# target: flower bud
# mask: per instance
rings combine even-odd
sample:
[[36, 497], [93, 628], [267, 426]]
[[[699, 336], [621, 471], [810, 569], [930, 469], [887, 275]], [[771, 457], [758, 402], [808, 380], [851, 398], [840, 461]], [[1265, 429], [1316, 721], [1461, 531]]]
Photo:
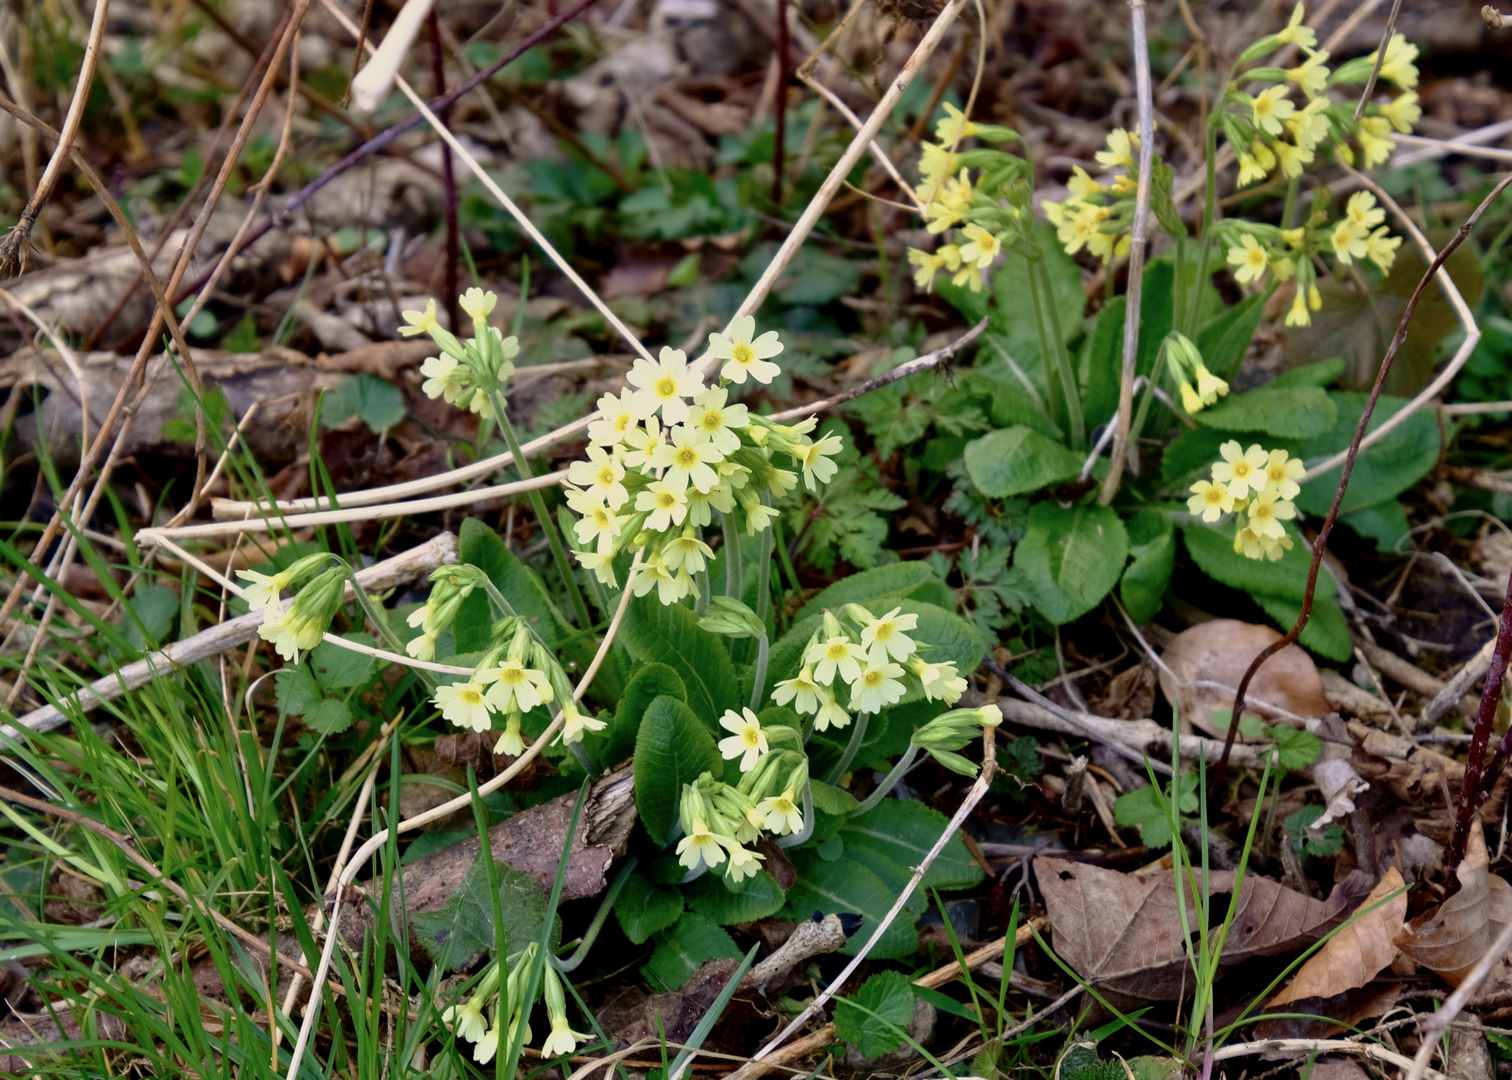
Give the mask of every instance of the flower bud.
[[737, 639], [762, 637], [766, 631], [764, 624], [747, 605], [735, 598], [715, 595], [710, 597], [710, 610], [699, 622], [699, 626], [713, 633]]

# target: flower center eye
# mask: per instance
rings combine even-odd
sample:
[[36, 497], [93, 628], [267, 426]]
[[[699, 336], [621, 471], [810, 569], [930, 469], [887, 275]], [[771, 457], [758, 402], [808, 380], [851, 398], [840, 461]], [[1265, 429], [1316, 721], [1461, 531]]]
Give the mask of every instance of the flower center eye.
[[479, 692], [475, 690], [465, 690], [462, 694], [462, 698], [465, 703], [469, 705], [477, 705], [481, 703], [483, 699], [483, 695]]
[[829, 646], [828, 651], [829, 658], [837, 660], [844, 659], [848, 654], [848, 648], [845, 644], [837, 643]]
[[882, 680], [882, 673], [876, 669], [865, 672], [864, 681], [869, 686], [875, 686]]
[[510, 668], [504, 670], [501, 676], [504, 682], [511, 684], [517, 684], [524, 681], [524, 673], [523, 669], [515, 668]]
[[739, 364], [744, 365], [751, 363], [754, 359], [754, 354], [752, 349], [747, 345], [742, 343], [735, 346], [732, 352], [734, 361]]
[[613, 470], [606, 466], [600, 470], [597, 476], [598, 483], [604, 486], [609, 486], [615, 483], [615, 478]]
[[743, 740], [747, 746], [758, 746], [760, 739], [760, 733], [757, 729], [748, 727], [743, 734]]
[[658, 496], [658, 503], [661, 508], [668, 509], [675, 507], [676, 503], [676, 499], [675, 495], [669, 492], [664, 492]]
[[628, 430], [632, 415], [627, 412], [616, 418], [615, 423], [615, 430], [622, 433]]
[[669, 377], [665, 377], [657, 381], [655, 388], [658, 396], [662, 398], [670, 398], [677, 395], [677, 381]]
[[885, 641], [891, 637], [895, 628], [891, 622], [879, 623], [875, 631], [875, 640], [880, 641]]
[[678, 453], [676, 457], [677, 463], [681, 466], [686, 468], [698, 463], [699, 457], [697, 451], [691, 448], [682, 448]]
[[1247, 462], [1242, 461], [1233, 465], [1233, 475], [1237, 478], [1242, 478], [1249, 475], [1250, 467]]
[[702, 416], [701, 425], [705, 430], [712, 431], [718, 431], [723, 425], [722, 415], [714, 411], [708, 411]]

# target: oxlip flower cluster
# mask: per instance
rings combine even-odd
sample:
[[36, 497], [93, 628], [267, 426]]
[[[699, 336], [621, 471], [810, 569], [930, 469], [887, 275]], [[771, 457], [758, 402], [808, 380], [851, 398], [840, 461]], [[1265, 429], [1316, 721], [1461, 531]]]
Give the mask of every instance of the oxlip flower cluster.
[[553, 654], [533, 634], [522, 619], [511, 617], [501, 620], [495, 630], [496, 639], [506, 642], [489, 650], [468, 677], [437, 688], [433, 700], [445, 720], [459, 727], [480, 732], [492, 730], [496, 716], [503, 716], [506, 724], [493, 752], [517, 756], [525, 751], [521, 727], [524, 715], [536, 708], [558, 702], [566, 719], [561, 736], [564, 743], [580, 742], [586, 732], [603, 730], [606, 723], [577, 710], [566, 675]]
[[425, 604], [418, 608], [407, 617], [408, 626], [421, 629], [421, 633], [406, 643], [406, 652], [413, 658], [425, 661], [434, 660], [438, 637], [453, 624], [462, 604], [473, 591], [484, 584], [484, 576], [481, 570], [469, 564], [441, 566], [429, 576], [433, 586]]
[[968, 687], [951, 662], [931, 663], [918, 656], [919, 646], [908, 633], [917, 628], [917, 616], [895, 608], [878, 617], [859, 604], [847, 604], [837, 613], [825, 611], [820, 627], [803, 652], [803, 666], [795, 677], [777, 682], [772, 697], [778, 705], [789, 705], [801, 715], [814, 717], [814, 729], [843, 728], [852, 723], [851, 711], [874, 713], [901, 700], [913, 688], [920, 688], [928, 700], [954, 704]]
[[1226, 396], [1230, 390], [1227, 382], [1212, 374], [1206, 367], [1195, 343], [1179, 332], [1171, 332], [1165, 343], [1165, 352], [1168, 369], [1177, 385], [1186, 411], [1193, 414], [1215, 403], [1219, 397]]
[[1330, 223], [1325, 201], [1318, 195], [1305, 223], [1290, 229], [1240, 220], [1222, 223], [1220, 236], [1227, 249], [1227, 260], [1238, 283], [1259, 286], [1269, 270], [1282, 282], [1297, 277], [1296, 293], [1285, 320], [1287, 326], [1310, 326], [1311, 313], [1321, 308], [1322, 299], [1317, 284], [1316, 258], [1330, 253], [1343, 266], [1368, 259], [1384, 273], [1391, 269], [1402, 240], [1392, 235], [1384, 222], [1385, 214], [1370, 191], [1352, 193], [1340, 217]]
[[439, 325], [435, 299], [428, 300], [424, 311], [406, 311], [401, 314], [406, 324], [398, 330], [405, 337], [428, 334], [441, 350], [440, 355], [426, 359], [421, 368], [423, 392], [432, 399], [440, 398], [461, 409], [469, 410], [486, 419], [493, 416], [495, 396], [502, 402], [502, 390], [514, 370], [513, 359], [519, 352], [517, 338], [504, 336], [487, 321], [498, 301], [493, 292], [470, 287], [459, 299], [460, 306], [473, 322], [474, 336], [464, 342]]
[[1138, 173], [1137, 151], [1140, 147], [1138, 135], [1122, 129], [1115, 129], [1107, 135], [1106, 149], [1096, 153], [1095, 159], [1106, 175], [1096, 180], [1080, 166], [1075, 166], [1067, 184], [1068, 198], [1062, 201], [1045, 200], [1042, 204], [1047, 220], [1057, 228], [1057, 238], [1068, 254], [1074, 255], [1084, 248], [1105, 262], [1127, 253], [1135, 208]]
[[[680, 801], [680, 822], [684, 835], [675, 849], [681, 865], [695, 875], [705, 869], [719, 869], [735, 885], [758, 872], [765, 857], [750, 846], [765, 832], [778, 836], [806, 833], [804, 795], [809, 779], [807, 758], [798, 751], [769, 749], [760, 752], [735, 785], [713, 779], [712, 774], [704, 772], [696, 782], [684, 785]], [[773, 726], [761, 734], [775, 741], [797, 740], [797, 731]]]
[[[719, 383], [706, 386], [681, 350], [663, 347], [656, 362], [638, 358], [627, 379], [629, 386], [618, 394], [605, 394], [598, 403], [599, 418], [590, 425], [587, 457], [569, 466], [566, 499], [576, 518], [577, 559], [605, 584], [616, 585], [613, 559], [622, 552], [646, 549], [646, 557], [631, 586], [638, 596], [655, 590], [661, 602], [669, 605], [698, 592], [696, 580], [714, 554], [702, 537], [718, 510], [728, 529], [741, 517], [748, 536], [767, 528], [777, 513], [770, 504], [796, 487], [799, 475], [810, 492], [833, 477], [838, 467], [831, 458], [843, 448], [840, 437], [807, 438], [817, 422], [812, 418], [793, 426], [774, 423], [731, 401], [731, 388], [751, 380], [766, 385], [781, 371], [771, 359], [784, 350], [775, 330], [756, 336], [753, 317], [736, 318], [729, 334], [710, 334], [709, 351], [721, 364]], [[779, 459], [799, 470], [779, 468]]]
[[[314, 648], [322, 639], [342, 605], [348, 575], [342, 567], [332, 567], [330, 555], [320, 553], [301, 558], [284, 570], [270, 575], [250, 570], [239, 571], [238, 576], [245, 583], [243, 594], [250, 607], [262, 609], [263, 618], [258, 630], [259, 637], [271, 643], [285, 661], [297, 664], [300, 653]], [[283, 589], [296, 586], [300, 588], [293, 601], [285, 606], [280, 596]]]
[[1282, 522], [1296, 518], [1294, 499], [1300, 490], [1298, 482], [1305, 472], [1303, 462], [1282, 449], [1266, 450], [1256, 443], [1245, 449], [1233, 439], [1220, 445], [1220, 460], [1211, 466], [1211, 480], [1200, 480], [1190, 485], [1189, 512], [1211, 524], [1227, 513], [1237, 515], [1234, 551], [1252, 559], [1278, 560], [1294, 545]]
[[1024, 160], [996, 149], [957, 149], [962, 139], [975, 138], [992, 143], [1018, 142], [1019, 136], [1009, 128], [972, 122], [948, 102], [944, 107], [947, 115], [936, 124], [936, 142], [923, 142], [919, 167], [920, 183], [916, 190], [928, 232], [938, 235], [956, 228], [955, 237], [932, 252], [910, 248], [909, 263], [915, 267], [915, 282], [920, 291], [928, 291], [940, 270], [950, 274], [952, 283], [978, 292], [983, 289], [982, 272], [989, 270], [1003, 252], [1021, 241], [1023, 213], [1021, 206], [1003, 206], [1000, 201], [1007, 185], [1027, 172]]
[[[485, 971], [475, 990], [464, 1002], [449, 1007], [441, 1013], [441, 1021], [453, 1030], [459, 1040], [473, 1042], [473, 1059], [480, 1064], [488, 1064], [497, 1054], [502, 1039], [506, 1045], [520, 1035], [522, 1044], [532, 1041], [528, 1018], [535, 1001], [525, 1001], [531, 967], [537, 954], [537, 945], [532, 942], [524, 950], [509, 957], [507, 965], [496, 958]], [[501, 1006], [499, 991], [501, 982], [505, 985], [509, 1008], [507, 1016]], [[556, 974], [548, 961], [544, 969], [552, 975]], [[554, 1014], [552, 1020], [555, 1031], [556, 1018]], [[561, 1015], [565, 1023], [565, 1007]]]

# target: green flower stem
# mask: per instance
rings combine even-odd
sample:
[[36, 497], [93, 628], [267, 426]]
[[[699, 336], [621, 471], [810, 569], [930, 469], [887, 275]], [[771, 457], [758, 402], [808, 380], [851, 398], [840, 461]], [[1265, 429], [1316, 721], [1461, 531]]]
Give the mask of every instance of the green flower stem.
[[701, 618], [707, 613], [710, 601], [711, 583], [707, 562], [706, 560], [697, 576], [698, 586], [698, 593], [695, 603], [695, 614]]
[[767, 634], [763, 633], [759, 639], [758, 648], [750, 708], [753, 712], [757, 711], [764, 696], [764, 685], [767, 674], [769, 655], [769, 639]]
[[[563, 578], [571, 599], [579, 628], [587, 630], [592, 624], [585, 600], [577, 582], [560, 533], [546, 506], [540, 490], [533, 490], [528, 493], [531, 506], [545, 534], [559, 573]], [[532, 474], [512, 425], [506, 417], [504, 396], [495, 390], [490, 396], [498, 425], [514, 458], [516, 468], [522, 480], [531, 480]]]
[[1281, 228], [1286, 229], [1290, 228], [1292, 218], [1299, 189], [1300, 176], [1290, 178], [1288, 185], [1283, 210], [1280, 220]]
[[916, 760], [919, 752], [918, 747], [910, 745], [909, 749], [899, 759], [893, 768], [870, 795], [865, 799], [853, 813], [858, 815], [870, 810], [879, 804], [908, 771]]
[[743, 572], [741, 540], [738, 528], [735, 524], [733, 513], [721, 513], [725, 553], [725, 564], [726, 576], [725, 595], [738, 600], [742, 598], [743, 588], [742, 576]]
[[775, 840], [776, 846], [780, 848], [789, 848], [797, 846], [807, 841], [812, 836], [815, 825], [815, 817], [810, 783], [806, 781], [801, 796], [801, 800], [804, 823], [803, 827], [799, 832], [793, 833]]
[[491, 601], [501, 617], [516, 617], [518, 613], [491, 580], [484, 574], [483, 581], [483, 588], [485, 593]]
[[1214, 106], [1207, 119], [1205, 167], [1206, 173], [1204, 212], [1198, 238], [1199, 246], [1198, 271], [1187, 302], [1177, 305], [1182, 317], [1177, 328], [1189, 337], [1195, 338], [1197, 317], [1200, 306], [1201, 288], [1207, 276], [1210, 259], [1210, 235], [1216, 212], [1216, 161], [1218, 124], [1216, 118], [1226, 107], [1225, 94], [1234, 74], [1236, 63], [1230, 65], [1219, 87]]
[[1058, 322], [1051, 307], [1054, 299], [1048, 295], [1049, 286], [1044, 274], [1042, 257], [1030, 257], [1029, 262], [1029, 283], [1042, 359], [1053, 390], [1058, 388], [1065, 403], [1065, 418], [1072, 449], [1079, 452], [1085, 448], [1084, 420], [1074, 376], [1064, 347]]
[[[356, 577], [352, 566], [344, 560], [337, 559], [352, 586], [357, 601], [376, 629], [379, 636], [388, 650], [401, 655], [408, 655], [405, 645], [392, 628], [385, 611], [375, 604]], [[422, 668], [412, 668], [432, 692], [436, 689], [437, 681], [433, 673]]]
[[869, 714], [863, 711], [857, 714], [849, 741], [839, 761], [826, 779], [826, 783], [834, 785], [845, 775], [856, 756], [864, 740], [868, 725]]
[[561, 958], [550, 956], [549, 960], [559, 973], [566, 974], [575, 971], [586, 957], [603, 926], [620, 892], [637, 863], [635, 857], [627, 858], [607, 891], [592, 921], [584, 933], [577, 948], [569, 957]]
[[[758, 586], [756, 595], [755, 614], [764, 626], [772, 613], [771, 586], [770, 578], [774, 545], [774, 523], [770, 522], [761, 532], [759, 540], [758, 573]], [[770, 506], [770, 494], [763, 492], [762, 501], [763, 506]]]

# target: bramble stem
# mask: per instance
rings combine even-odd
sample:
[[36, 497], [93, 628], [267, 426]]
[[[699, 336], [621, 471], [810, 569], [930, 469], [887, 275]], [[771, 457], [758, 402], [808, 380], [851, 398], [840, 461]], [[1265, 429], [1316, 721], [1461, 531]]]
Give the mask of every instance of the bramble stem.
[[[593, 625], [583, 596], [577, 582], [560, 533], [546, 507], [544, 498], [539, 490], [532, 490], [528, 494], [532, 508], [544, 532], [559, 573], [563, 578], [574, 608], [579, 628], [585, 630]], [[522, 480], [531, 480], [532, 474], [518, 439], [504, 409], [505, 403], [502, 393], [495, 391], [490, 395], [499, 428], [513, 456], [516, 468]]]

